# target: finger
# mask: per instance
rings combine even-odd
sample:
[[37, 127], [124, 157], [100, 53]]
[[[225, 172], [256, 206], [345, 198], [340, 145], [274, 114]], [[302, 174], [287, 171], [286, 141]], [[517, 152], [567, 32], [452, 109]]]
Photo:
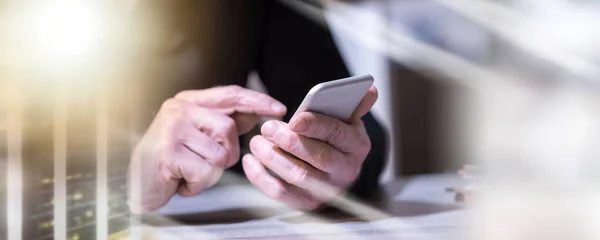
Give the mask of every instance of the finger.
[[366, 148], [370, 148], [370, 141], [366, 132], [362, 131], [364, 127], [361, 122], [351, 125], [330, 117], [321, 114], [310, 112], [302, 112], [293, 117], [290, 121], [289, 125], [291, 130], [304, 136], [320, 140], [328, 143], [344, 153], [353, 153], [364, 150]]
[[256, 125], [260, 119], [260, 116], [253, 114], [239, 113], [235, 113], [230, 117], [236, 122], [238, 135], [242, 135], [249, 132]]
[[353, 123], [359, 122], [361, 118], [368, 113], [378, 99], [378, 92], [376, 87], [372, 85], [361, 101], [356, 108], [350, 118], [350, 122]]
[[274, 172], [287, 182], [305, 189], [315, 188], [319, 181], [322, 181], [328, 179], [327, 174], [319, 170], [312, 167], [304, 161], [295, 158], [285, 153], [263, 136], [257, 135], [250, 140], [250, 149], [253, 154], [261, 163]]
[[[201, 157], [184, 146], [179, 145], [179, 146], [170, 150], [166, 150], [167, 152], [156, 154], [164, 155], [164, 161], [151, 163], [142, 165], [144, 172], [142, 173], [145, 177], [142, 182], [144, 186], [143, 196], [141, 196], [143, 206], [145, 210], [155, 210], [162, 206], [164, 206], [178, 190], [181, 181], [185, 179], [184, 175], [189, 178], [190, 174], [185, 170], [190, 170], [201, 171], [202, 168], [193, 167], [182, 165], [182, 163], [191, 162], [191, 163], [204, 161]], [[210, 164], [206, 163], [205, 164], [210, 166]], [[202, 175], [200, 172], [198, 175]]]
[[249, 181], [260, 190], [268, 196], [274, 199], [296, 208], [305, 209], [316, 209], [319, 205], [319, 201], [312, 197], [307, 191], [295, 186], [282, 182], [268, 173], [263, 165], [251, 154], [246, 154], [242, 160], [242, 166]]
[[247, 113], [271, 117], [280, 117], [284, 115], [287, 109], [283, 104], [268, 95], [234, 85], [230, 86], [217, 87], [200, 90], [188, 90], [178, 93], [175, 98], [184, 100], [197, 105], [200, 106], [212, 108], [218, 108], [225, 111], [229, 114], [236, 112]]
[[175, 163], [175, 167], [174, 171], [177, 171], [177, 174], [181, 176], [183, 183], [178, 187], [178, 192], [181, 196], [186, 197], [193, 196], [198, 194], [205, 189], [215, 184], [223, 173], [223, 169], [215, 167], [205, 161], [194, 153], [188, 150], [182, 150], [177, 156], [178, 158]]
[[265, 123], [261, 129], [262, 135], [271, 142], [281, 149], [290, 153], [298, 158], [307, 162], [316, 168], [328, 173], [341, 172], [346, 173], [355, 171], [351, 169], [352, 165], [345, 161], [346, 155], [321, 141], [303, 136], [290, 130], [289, 129], [286, 123], [272, 120]]
[[[189, 103], [183, 102], [182, 104], [186, 110], [186, 116], [188, 116], [194, 127], [199, 130], [202, 134], [198, 134], [197, 131], [184, 131], [188, 138], [184, 138], [185, 144], [212, 164], [218, 167], [228, 167], [232, 166], [238, 161], [240, 156], [239, 141], [236, 122], [228, 116], [214, 110], [196, 106]], [[225, 148], [219, 148], [214, 142], [221, 144]], [[206, 139], [207, 135], [210, 139]]]
[[223, 168], [228, 167], [231, 161], [229, 156], [231, 155], [230, 150], [205, 133], [200, 131], [196, 129], [192, 129], [185, 132], [180, 141], [183, 146], [191, 151], [196, 154], [204, 160], [216, 167]]

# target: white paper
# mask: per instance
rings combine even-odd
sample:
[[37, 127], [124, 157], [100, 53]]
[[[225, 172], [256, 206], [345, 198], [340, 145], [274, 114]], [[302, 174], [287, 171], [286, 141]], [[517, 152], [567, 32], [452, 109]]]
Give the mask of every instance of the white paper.
[[247, 209], [258, 208], [282, 208], [286, 206], [281, 203], [271, 199], [250, 185], [230, 185], [226, 186], [219, 186], [209, 189], [194, 197], [182, 197], [178, 195], [174, 196], [165, 206], [156, 212], [164, 215], [171, 215], [210, 212], [224, 210], [247, 208]]
[[[327, 239], [445, 239], [463, 239], [462, 235], [466, 210], [454, 210], [418, 216], [402, 217], [391, 217], [369, 222], [359, 221], [355, 222], [335, 223], [316, 215], [311, 215], [298, 211], [292, 211], [284, 215], [254, 220], [239, 223], [186, 226], [187, 225], [152, 228], [154, 239]], [[250, 185], [224, 185], [208, 190], [193, 198], [174, 197], [166, 206], [159, 210], [160, 214], [170, 215], [210, 212], [234, 209], [286, 208], [283, 204], [269, 198]], [[461, 183], [455, 174], [436, 174], [416, 177], [411, 179], [394, 199], [396, 201], [415, 201], [447, 205], [454, 204], [453, 194], [445, 192], [445, 187], [450, 187]], [[284, 220], [301, 216], [309, 219], [303, 223], [292, 223]], [[259, 211], [256, 216], [261, 216]]]
[[463, 219], [465, 211], [453, 211], [449, 212], [416, 217], [402, 218], [397, 217], [375, 221], [367, 222], [332, 223], [312, 223], [292, 224], [281, 221], [275, 218], [251, 221], [244, 223], [197, 226], [163, 227], [158, 230], [156, 237], [160, 239], [277, 239], [394, 239], [461, 239], [463, 227], [457, 224], [457, 219]]

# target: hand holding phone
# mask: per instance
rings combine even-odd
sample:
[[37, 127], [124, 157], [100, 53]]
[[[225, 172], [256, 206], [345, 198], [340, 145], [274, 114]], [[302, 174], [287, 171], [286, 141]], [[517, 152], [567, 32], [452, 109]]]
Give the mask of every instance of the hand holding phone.
[[[315, 85], [307, 94], [292, 118], [303, 112], [314, 112], [346, 122], [348, 122], [350, 117], [373, 83], [373, 78], [369, 75], [358, 76], [325, 82]], [[267, 169], [271, 175], [280, 178], [278, 175], [269, 169]], [[284, 153], [294, 157], [291, 153], [284, 151]]]
[[302, 209], [314, 209], [327, 200], [332, 198], [355, 181], [370, 149], [370, 139], [360, 118], [368, 112], [377, 99], [377, 91], [372, 85], [373, 79], [369, 76], [360, 76], [319, 84], [309, 92], [289, 123], [273, 120], [266, 122], [261, 129], [261, 135], [254, 136], [250, 142], [251, 153], [243, 157], [243, 167], [249, 180], [264, 193], [273, 198]]

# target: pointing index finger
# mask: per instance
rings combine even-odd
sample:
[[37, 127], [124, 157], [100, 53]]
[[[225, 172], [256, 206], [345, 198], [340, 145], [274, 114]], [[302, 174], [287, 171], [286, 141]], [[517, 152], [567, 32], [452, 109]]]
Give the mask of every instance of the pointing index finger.
[[203, 107], [216, 108], [225, 111], [226, 114], [232, 114], [236, 112], [253, 114], [270, 117], [282, 117], [287, 111], [286, 106], [268, 95], [234, 85], [199, 90], [187, 90], [179, 93], [174, 97]]

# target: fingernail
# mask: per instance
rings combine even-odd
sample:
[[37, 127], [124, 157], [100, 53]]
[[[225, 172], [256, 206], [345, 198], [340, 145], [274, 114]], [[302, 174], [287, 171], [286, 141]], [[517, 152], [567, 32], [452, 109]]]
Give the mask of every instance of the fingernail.
[[277, 128], [276, 124], [272, 121], [267, 121], [269, 122], [264, 123], [261, 129], [262, 136], [271, 137], [276, 134], [275, 133], [277, 129]]
[[294, 125], [292, 130], [297, 132], [304, 131], [307, 127], [309, 124], [308, 120], [301, 118], [301, 119], [296, 121]]
[[276, 111], [277, 112], [285, 112], [286, 110], [286, 106], [278, 102], [272, 102], [270, 106], [272, 110]]

